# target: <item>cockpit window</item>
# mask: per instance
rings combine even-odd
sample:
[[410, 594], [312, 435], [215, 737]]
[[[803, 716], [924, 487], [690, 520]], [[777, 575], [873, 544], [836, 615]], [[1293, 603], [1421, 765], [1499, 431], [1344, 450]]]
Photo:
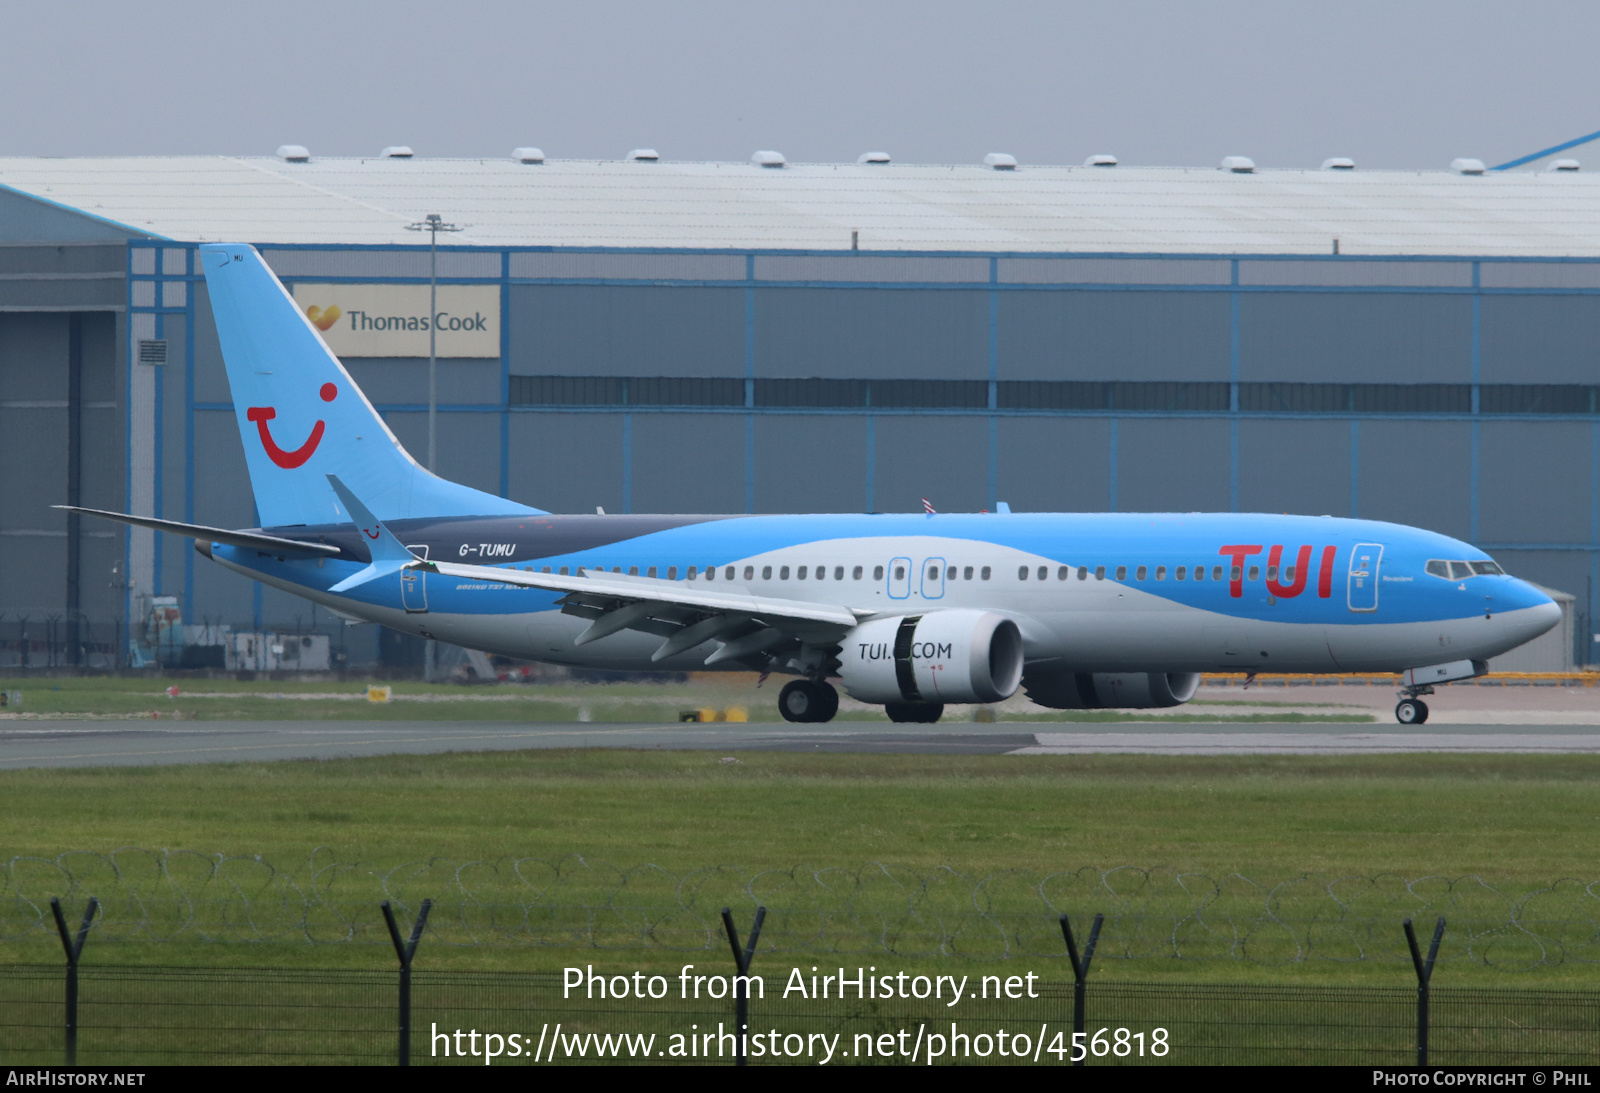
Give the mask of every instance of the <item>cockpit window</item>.
[[1425, 569], [1428, 574], [1450, 580], [1464, 580], [1475, 575], [1504, 575], [1504, 570], [1494, 561], [1479, 561], [1441, 560], [1435, 559], [1427, 561]]
[[1477, 561], [1470, 563], [1472, 569], [1476, 574], [1483, 575], [1504, 575], [1504, 571], [1494, 561]]
[[1451, 571], [1451, 579], [1458, 580], [1465, 579], [1474, 575], [1469, 564], [1463, 561], [1453, 561], [1450, 563]]
[[1442, 578], [1449, 579], [1449, 562], [1442, 560], [1429, 560], [1426, 564], [1426, 572], [1431, 575]]

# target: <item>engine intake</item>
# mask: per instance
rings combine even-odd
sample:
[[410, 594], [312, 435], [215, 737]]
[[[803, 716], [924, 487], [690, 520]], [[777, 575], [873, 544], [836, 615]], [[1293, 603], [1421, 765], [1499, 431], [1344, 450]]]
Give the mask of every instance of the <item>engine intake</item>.
[[1015, 622], [995, 612], [957, 609], [870, 621], [852, 629], [841, 641], [839, 674], [850, 696], [871, 703], [982, 703], [1002, 701], [1014, 694], [1021, 680], [1024, 658], [1022, 637]]
[[1022, 682], [1029, 699], [1037, 704], [1055, 709], [1160, 708], [1182, 705], [1193, 698], [1201, 682], [1200, 673], [1076, 673], [1059, 672], [1030, 674]]

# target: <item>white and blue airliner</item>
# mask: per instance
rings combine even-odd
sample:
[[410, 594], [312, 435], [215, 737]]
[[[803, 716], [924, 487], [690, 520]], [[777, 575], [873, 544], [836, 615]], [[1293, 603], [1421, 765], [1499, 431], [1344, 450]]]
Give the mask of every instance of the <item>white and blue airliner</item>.
[[313, 601], [345, 617], [511, 657], [614, 670], [755, 670], [795, 676], [780, 692], [781, 714], [792, 722], [824, 722], [838, 710], [837, 682], [858, 701], [883, 705], [893, 721], [932, 722], [948, 703], [992, 703], [1023, 690], [1033, 702], [1059, 709], [1168, 707], [1190, 700], [1204, 672], [1403, 673], [1396, 716], [1405, 725], [1425, 722], [1432, 685], [1481, 676], [1489, 659], [1546, 632], [1560, 620], [1558, 605], [1466, 542], [1398, 524], [1326, 517], [1225, 513], [995, 514], [681, 515], [555, 515], [441, 479], [410, 457], [253, 247], [227, 244], [200, 249], [262, 529], [231, 530], [83, 509], [78, 511], [193, 538], [200, 554], [240, 574]]

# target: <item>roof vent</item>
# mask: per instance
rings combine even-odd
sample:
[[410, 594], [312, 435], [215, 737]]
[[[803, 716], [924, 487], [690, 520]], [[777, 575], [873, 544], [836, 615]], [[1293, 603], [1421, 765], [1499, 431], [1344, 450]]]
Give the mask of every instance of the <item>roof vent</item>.
[[1459, 158], [1452, 160], [1450, 166], [1451, 170], [1464, 175], [1483, 175], [1486, 169], [1484, 164], [1480, 159], [1470, 158]]
[[1099, 167], [1114, 167], [1118, 165], [1118, 161], [1116, 155], [1106, 154], [1096, 154], [1088, 157], [1084, 162], [1084, 166]]
[[310, 154], [306, 146], [286, 144], [278, 147], [275, 154], [279, 158], [287, 162], [296, 163], [310, 162]]
[[1235, 173], [1252, 173], [1257, 169], [1252, 159], [1243, 156], [1225, 156], [1222, 160], [1220, 165], [1222, 169]]
[[891, 162], [891, 157], [887, 152], [877, 151], [873, 151], [864, 153], [858, 157], [857, 164], [887, 164]]
[[656, 150], [652, 149], [641, 148], [629, 151], [624, 158], [629, 161], [648, 162], [656, 162], [660, 158]]
[[1355, 169], [1355, 165], [1354, 160], [1348, 157], [1333, 157], [1324, 160], [1321, 165], [1321, 169], [1326, 170], [1335, 170], [1346, 171]]
[[1576, 172], [1580, 170], [1580, 162], [1575, 159], [1560, 159], [1551, 162], [1546, 169], [1547, 172]]
[[1014, 156], [1006, 153], [990, 153], [985, 155], [982, 163], [995, 170], [1015, 170], [1017, 166], [1017, 161]]
[[407, 159], [412, 158], [414, 153], [409, 146], [390, 146], [383, 149], [380, 155], [383, 158]]
[[785, 157], [780, 152], [769, 150], [758, 150], [751, 157], [752, 162], [764, 168], [783, 168], [786, 163]]
[[512, 155], [513, 160], [525, 164], [543, 164], [545, 157], [543, 151], [536, 147], [520, 147], [513, 150]]

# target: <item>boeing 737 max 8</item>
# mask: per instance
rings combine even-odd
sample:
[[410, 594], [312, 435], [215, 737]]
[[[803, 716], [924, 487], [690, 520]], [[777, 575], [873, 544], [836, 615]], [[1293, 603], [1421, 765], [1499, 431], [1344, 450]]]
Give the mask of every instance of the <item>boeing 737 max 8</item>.
[[1432, 685], [1481, 675], [1486, 661], [1554, 627], [1560, 608], [1467, 543], [1411, 527], [1365, 520], [1256, 514], [1143, 514], [554, 515], [438, 478], [412, 460], [253, 247], [228, 244], [200, 249], [262, 529], [229, 530], [81, 509], [122, 522], [195, 538], [199, 553], [229, 569], [356, 619], [511, 657], [613, 669], [739, 669], [793, 674], [779, 700], [790, 721], [828, 721], [839, 705], [831, 680], [900, 721], [934, 721], [947, 703], [997, 703], [1022, 688], [1034, 702], [1057, 709], [1170, 707], [1192, 698], [1203, 672], [1405, 672], [1397, 714], [1402, 723], [1422, 723]]

